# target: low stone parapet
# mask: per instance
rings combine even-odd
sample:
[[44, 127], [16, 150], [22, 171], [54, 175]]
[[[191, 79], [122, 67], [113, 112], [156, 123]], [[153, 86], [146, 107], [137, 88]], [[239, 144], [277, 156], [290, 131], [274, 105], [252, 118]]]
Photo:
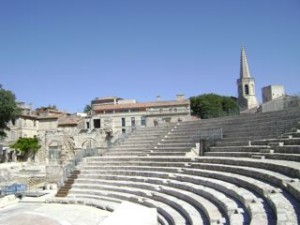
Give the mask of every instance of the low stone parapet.
[[19, 199], [14, 195], [8, 195], [6, 196], [5, 196], [1, 198], [0, 199], [0, 208], [3, 208], [10, 205], [15, 204], [19, 202]]
[[115, 210], [113, 214], [112, 214], [102, 222], [101, 221], [100, 225], [114, 225], [118, 224], [127, 225], [157, 225], [157, 212], [155, 208], [151, 208], [145, 207], [135, 204], [128, 202], [122, 202], [120, 206]]

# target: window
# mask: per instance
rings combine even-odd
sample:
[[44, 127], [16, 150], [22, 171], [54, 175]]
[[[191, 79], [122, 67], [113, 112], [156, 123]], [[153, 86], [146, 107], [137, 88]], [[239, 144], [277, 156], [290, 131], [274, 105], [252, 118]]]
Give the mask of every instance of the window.
[[249, 95], [249, 87], [246, 83], [245, 88], [245, 95]]
[[90, 127], [90, 122], [86, 122], [86, 128], [89, 129]]
[[95, 119], [93, 120], [94, 124], [94, 128], [101, 128], [101, 123], [100, 119]]
[[126, 133], [126, 129], [124, 127], [122, 130], [122, 134]]
[[131, 117], [131, 126], [134, 127], [135, 127], [135, 117]]
[[121, 118], [122, 127], [125, 127], [126, 126], [126, 122], [125, 118]]
[[170, 123], [171, 122], [171, 118], [167, 117], [169, 118], [164, 118], [162, 119], [164, 123]]
[[146, 126], [146, 120], [145, 116], [142, 116], [141, 119], [141, 126]]

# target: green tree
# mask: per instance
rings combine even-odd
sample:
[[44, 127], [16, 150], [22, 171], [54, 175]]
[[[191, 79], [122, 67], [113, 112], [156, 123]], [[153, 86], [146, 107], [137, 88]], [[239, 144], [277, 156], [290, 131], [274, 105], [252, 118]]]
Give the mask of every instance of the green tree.
[[39, 141], [36, 137], [32, 138], [21, 137], [13, 144], [10, 147], [17, 150], [21, 151], [21, 157], [25, 160], [27, 160], [30, 156], [30, 158], [34, 158], [35, 155], [41, 146], [39, 145]]
[[5, 130], [9, 130], [9, 127], [7, 126], [8, 122], [12, 121], [14, 122], [17, 118], [20, 113], [20, 111], [17, 105], [15, 96], [11, 91], [3, 89], [1, 85], [0, 86], [0, 137], [5, 137], [6, 135]]
[[207, 118], [212, 118], [229, 115], [238, 114], [239, 112], [239, 108], [237, 104], [237, 101], [235, 97], [230, 97], [217, 95], [212, 93], [210, 94], [205, 94], [197, 96], [190, 97], [192, 114], [199, 117], [204, 119]]
[[89, 105], [87, 104], [84, 108], [84, 113], [90, 113], [90, 112], [92, 109], [91, 105]]

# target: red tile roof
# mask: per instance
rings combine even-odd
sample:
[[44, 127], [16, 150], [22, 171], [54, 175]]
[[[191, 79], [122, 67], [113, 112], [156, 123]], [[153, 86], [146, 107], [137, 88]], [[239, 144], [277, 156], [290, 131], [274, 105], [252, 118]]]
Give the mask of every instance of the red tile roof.
[[94, 105], [93, 108], [94, 111], [108, 110], [127, 109], [147, 108], [163, 107], [180, 106], [186, 105], [190, 105], [190, 101], [188, 100], [183, 100], [179, 101], [173, 100], [175, 101], [158, 101], [154, 102], [138, 103], [119, 104], [113, 105], [114, 104], [104, 105]]

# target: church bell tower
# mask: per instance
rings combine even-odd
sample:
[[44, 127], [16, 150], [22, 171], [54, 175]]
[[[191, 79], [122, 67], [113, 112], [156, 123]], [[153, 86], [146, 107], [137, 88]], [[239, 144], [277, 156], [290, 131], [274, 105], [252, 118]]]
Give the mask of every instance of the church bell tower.
[[249, 68], [245, 51], [244, 47], [243, 46], [241, 50], [240, 65], [240, 77], [237, 81], [238, 93], [238, 104], [240, 108], [241, 112], [244, 111], [255, 108], [258, 108], [258, 103], [255, 92], [255, 83], [254, 78], [251, 77], [250, 74]]

